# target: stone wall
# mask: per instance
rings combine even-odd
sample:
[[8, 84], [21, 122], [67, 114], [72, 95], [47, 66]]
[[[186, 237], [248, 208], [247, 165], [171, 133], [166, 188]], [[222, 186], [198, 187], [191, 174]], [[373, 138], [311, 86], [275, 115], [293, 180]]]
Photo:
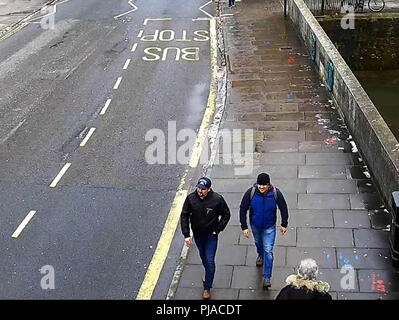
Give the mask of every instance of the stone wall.
[[399, 69], [398, 59], [399, 57], [399, 13], [390, 13], [388, 14], [370, 14], [356, 15], [354, 22], [354, 29], [342, 29], [341, 24], [341, 16], [324, 16], [317, 19], [347, 63], [352, 69], [357, 71], [366, 70], [386, 70]]
[[323, 80], [327, 85], [329, 61], [334, 65], [333, 82], [331, 94], [332, 99], [339, 108], [340, 112], [344, 119], [362, 156], [373, 174], [373, 178], [378, 186], [386, 206], [391, 208], [391, 195], [393, 191], [399, 190], [399, 146], [398, 142], [366, 93], [328, 36], [302, 0], [288, 0], [287, 12], [289, 17], [296, 26], [298, 31], [311, 55], [315, 47], [314, 62]]

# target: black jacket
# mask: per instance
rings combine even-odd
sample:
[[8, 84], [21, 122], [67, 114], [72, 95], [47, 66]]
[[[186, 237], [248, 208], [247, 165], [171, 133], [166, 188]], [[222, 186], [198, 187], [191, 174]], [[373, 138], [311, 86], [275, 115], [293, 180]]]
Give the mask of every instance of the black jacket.
[[182, 232], [185, 238], [190, 237], [190, 222], [194, 237], [199, 237], [209, 235], [214, 232], [218, 233], [224, 230], [230, 218], [230, 211], [223, 197], [211, 189], [207, 196], [203, 200], [199, 197], [196, 191], [188, 195], [183, 206], [181, 217], [181, 226]]
[[328, 292], [330, 287], [328, 283], [320, 281], [312, 280], [305, 280], [300, 277], [295, 275], [292, 275], [287, 278], [286, 282], [288, 285], [282, 289], [276, 298], [276, 300], [332, 300], [331, 296]]

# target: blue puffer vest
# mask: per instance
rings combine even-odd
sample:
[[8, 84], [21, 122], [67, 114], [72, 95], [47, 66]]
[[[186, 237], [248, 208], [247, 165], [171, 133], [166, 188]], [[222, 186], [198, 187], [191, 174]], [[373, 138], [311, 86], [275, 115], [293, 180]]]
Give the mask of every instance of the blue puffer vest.
[[276, 217], [277, 204], [274, 195], [273, 188], [266, 194], [262, 195], [256, 187], [256, 191], [253, 198], [251, 202], [250, 215], [250, 220], [253, 225], [258, 228], [266, 229], [271, 227], [276, 224], [277, 216]]

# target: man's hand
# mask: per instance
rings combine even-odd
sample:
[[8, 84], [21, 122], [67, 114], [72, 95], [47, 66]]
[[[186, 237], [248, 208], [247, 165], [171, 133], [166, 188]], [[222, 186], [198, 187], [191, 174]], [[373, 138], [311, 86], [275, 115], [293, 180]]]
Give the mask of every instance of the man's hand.
[[189, 238], [185, 238], [185, 242], [187, 246], [191, 246], [192, 245], [192, 241], [191, 237], [187, 237]]
[[248, 229], [246, 229], [242, 231], [244, 237], [249, 238], [250, 232]]
[[284, 235], [286, 233], [287, 229], [281, 226], [280, 225], [280, 230], [282, 235]]

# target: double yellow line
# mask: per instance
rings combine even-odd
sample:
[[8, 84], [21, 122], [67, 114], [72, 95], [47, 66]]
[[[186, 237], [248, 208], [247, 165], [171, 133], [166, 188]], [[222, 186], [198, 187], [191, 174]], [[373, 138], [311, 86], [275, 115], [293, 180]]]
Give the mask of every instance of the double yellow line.
[[[185, 173], [182, 178], [171, 207], [170, 211], [160, 238], [148, 269], [143, 282], [139, 290], [136, 300], [149, 300], [152, 296], [169, 251], [175, 232], [177, 228], [182, 208], [189, 190], [184, 189], [187, 173]], [[210, 46], [211, 66], [212, 70], [210, 88], [207, 105], [196, 140], [190, 159], [189, 164], [189, 168], [196, 168], [198, 165], [204, 142], [206, 138], [207, 130], [211, 124], [213, 115], [215, 111], [216, 84], [217, 64], [217, 46], [216, 23], [215, 19], [210, 19]]]

